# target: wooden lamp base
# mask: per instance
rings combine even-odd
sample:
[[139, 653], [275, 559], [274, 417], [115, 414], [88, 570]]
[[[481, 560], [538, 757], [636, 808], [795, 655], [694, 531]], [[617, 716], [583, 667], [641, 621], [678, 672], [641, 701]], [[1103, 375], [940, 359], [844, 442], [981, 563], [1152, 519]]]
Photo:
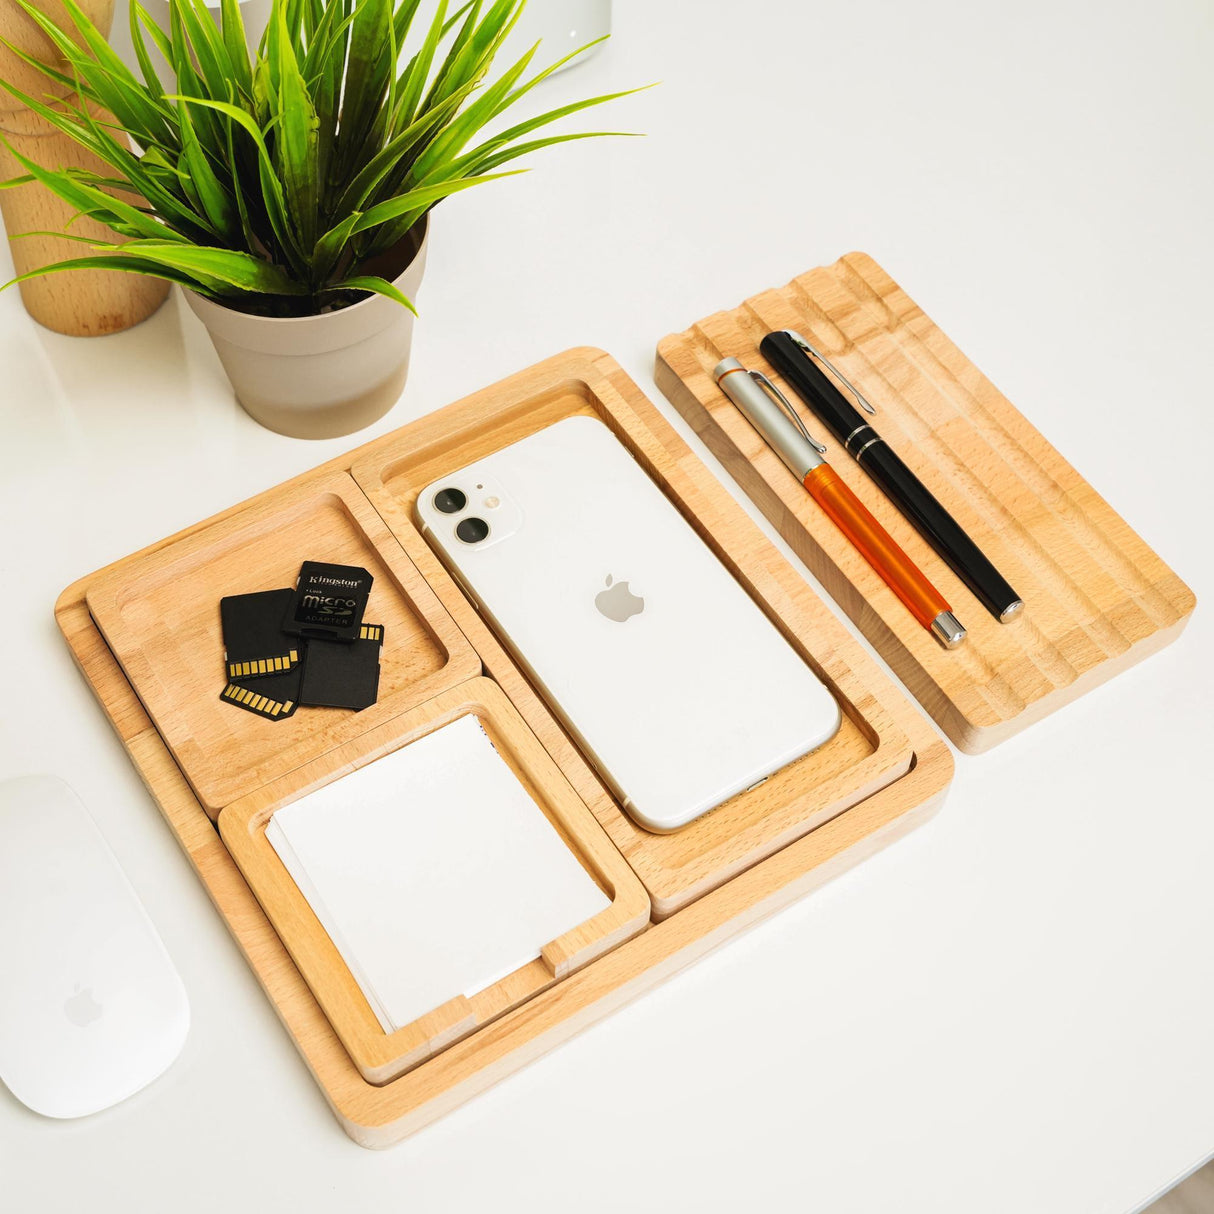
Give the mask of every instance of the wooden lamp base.
[[[131, 328], [155, 312], [168, 296], [169, 283], [142, 275], [94, 270], [82, 270], [25, 281], [19, 287], [25, 308], [36, 321], [55, 332], [71, 336], [100, 336]], [[86, 255], [84, 245], [51, 235], [23, 237], [24, 232], [62, 232], [73, 219], [76, 210], [36, 182], [0, 192], [0, 207], [18, 277], [52, 263]], [[112, 170], [39, 116], [18, 104], [10, 94], [2, 93], [0, 105], [0, 182], [26, 173], [8, 147], [42, 167], [57, 169], [74, 167], [106, 175]], [[0, 37], [60, 69], [64, 64], [49, 42], [16, 4], [0, 7]], [[50, 82], [0, 43], [0, 76], [36, 98], [46, 96]], [[72, 223], [71, 234], [101, 241], [122, 241], [120, 237], [96, 221], [82, 218]], [[93, 0], [83, 6], [99, 29], [108, 29], [114, 0]], [[39, 6], [61, 24], [68, 20], [61, 6], [44, 0]], [[99, 122], [114, 122], [109, 114], [97, 112]]]

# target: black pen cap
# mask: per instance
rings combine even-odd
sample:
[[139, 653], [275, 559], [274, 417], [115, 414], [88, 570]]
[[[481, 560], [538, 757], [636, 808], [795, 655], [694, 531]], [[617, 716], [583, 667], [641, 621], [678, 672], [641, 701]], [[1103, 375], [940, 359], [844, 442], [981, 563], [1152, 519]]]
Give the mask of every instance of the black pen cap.
[[849, 437], [868, 422], [786, 330], [780, 330], [767, 334], [760, 343], [760, 353], [826, 426], [839, 442], [846, 444]]

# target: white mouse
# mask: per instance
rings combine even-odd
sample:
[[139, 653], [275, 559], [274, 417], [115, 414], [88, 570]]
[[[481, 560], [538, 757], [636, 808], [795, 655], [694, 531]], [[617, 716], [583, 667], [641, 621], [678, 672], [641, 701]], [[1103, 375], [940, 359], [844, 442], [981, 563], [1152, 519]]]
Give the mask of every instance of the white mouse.
[[189, 1007], [183, 984], [142, 904], [90, 816], [69, 786], [53, 776], [28, 776], [0, 783], [0, 1077], [20, 1102], [52, 1119], [81, 1117], [112, 1106], [148, 1085], [168, 1068], [181, 1051], [189, 1026]]

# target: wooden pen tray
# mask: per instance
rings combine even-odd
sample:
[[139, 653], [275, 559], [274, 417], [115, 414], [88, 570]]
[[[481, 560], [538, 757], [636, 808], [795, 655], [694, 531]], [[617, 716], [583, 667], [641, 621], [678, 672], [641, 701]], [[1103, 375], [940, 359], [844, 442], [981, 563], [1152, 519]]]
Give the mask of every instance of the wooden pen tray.
[[[410, 1133], [747, 927], [910, 829], [935, 811], [952, 776], [952, 759], [943, 741], [767, 540], [610, 357], [592, 349], [562, 354], [83, 579], [63, 592], [55, 613], [72, 651], [150, 789], [347, 1132], [365, 1146], [383, 1146]], [[465, 462], [575, 411], [589, 410], [606, 422], [842, 701], [849, 727], [798, 772], [770, 781], [703, 818], [684, 855], [630, 824], [529, 684], [428, 548], [409, 518], [410, 496], [430, 468]], [[566, 839], [616, 897], [614, 926], [599, 924], [580, 950], [556, 941], [518, 1003], [511, 992], [494, 992], [471, 1030], [442, 1049], [444, 1029], [416, 1045], [424, 1059], [385, 1083], [370, 1082], [335, 1027], [339, 1017], [325, 984], [342, 983], [342, 968], [305, 954], [297, 926], [287, 926], [282, 903], [245, 862], [272, 914], [266, 914], [207, 812], [217, 806], [234, 852], [255, 839], [249, 828], [283, 798], [398, 746], [424, 718], [469, 708], [468, 678], [484, 668], [525, 723], [534, 793], [550, 813], [554, 798], [582, 806], [584, 839], [595, 839], [586, 806], [606, 832], [589, 851], [566, 830]], [[407, 660], [376, 709], [336, 717], [293, 739], [289, 758], [273, 757], [251, 725], [284, 731], [295, 721], [265, 722], [215, 701], [249, 730], [214, 768], [187, 745], [207, 724], [178, 725], [193, 665], [181, 655], [203, 645], [209, 681], [221, 677], [217, 623], [196, 619], [196, 594], [209, 596], [213, 612], [219, 594], [287, 584], [303, 558], [343, 559], [316, 551], [310, 528], [291, 536], [295, 512], [319, 508], [337, 510], [340, 554], [371, 569], [391, 602], [376, 605], [389, 647], [393, 628], [429, 657]], [[672, 898], [641, 933], [610, 947], [634, 922], [640, 883]], [[105, 633], [89, 611], [95, 605], [109, 627]], [[173, 578], [191, 597], [173, 600]], [[624, 881], [623, 861], [638, 880]]]
[[[226, 807], [218, 819], [221, 835], [357, 1067], [370, 1082], [382, 1084], [519, 1004], [644, 928], [649, 919], [650, 903], [639, 881], [497, 685], [482, 677], [459, 685]], [[386, 1034], [335, 946], [265, 836], [271, 814], [284, 805], [467, 714], [475, 715], [498, 751], [612, 903], [597, 916], [546, 945], [538, 959], [472, 996], [458, 996], [411, 1024]]]
[[[659, 343], [655, 375], [658, 385], [958, 747], [970, 753], [984, 751], [1176, 639], [1196, 605], [1193, 593], [934, 324], [871, 257], [856, 252], [699, 322]], [[758, 353], [762, 336], [781, 327], [800, 331], [876, 406], [875, 427], [1013, 584], [1026, 605], [1017, 619], [1002, 625], [994, 619], [808, 410], [802, 412], [834, 468], [945, 596], [968, 629], [967, 641], [953, 652], [940, 648], [809, 498], [795, 478], [711, 379], [714, 366], [727, 355], [774, 378], [795, 404], [800, 400]]]

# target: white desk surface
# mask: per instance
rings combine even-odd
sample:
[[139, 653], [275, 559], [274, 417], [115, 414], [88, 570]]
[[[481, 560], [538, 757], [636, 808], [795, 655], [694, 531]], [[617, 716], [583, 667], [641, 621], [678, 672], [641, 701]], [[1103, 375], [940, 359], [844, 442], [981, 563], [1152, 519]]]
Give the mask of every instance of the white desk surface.
[[619, 0], [610, 49], [546, 87], [551, 102], [658, 78], [664, 85], [591, 121], [649, 131], [648, 139], [572, 145], [538, 160], [532, 175], [457, 196], [437, 212], [410, 382], [400, 405], [363, 438], [386, 431], [561, 349], [586, 342], [609, 349], [651, 396], [654, 345], [664, 334], [853, 248], [870, 251], [1193, 587], [1203, 604], [1179, 643], [985, 756], [963, 757], [943, 812], [924, 828], [393, 1150], [369, 1154], [344, 1137], [72, 663], [51, 616], [56, 593], [73, 578], [343, 451], [360, 439], [307, 444], [261, 430], [238, 410], [203, 331], [176, 298], [138, 330], [90, 343], [51, 335], [28, 320], [14, 291], [0, 297], [0, 583], [5, 588], [0, 778], [41, 769], [62, 774], [91, 808], [159, 925], [188, 985], [195, 1022], [182, 1060], [156, 1085], [113, 1111], [72, 1125], [40, 1121], [0, 1089], [0, 1204], [7, 1212], [148, 1211], [784, 1210], [1068, 1214], [1131, 1211], [1214, 1150], [1214, 802], [1206, 783], [1211, 716], [1210, 390], [1214, 367], [1214, 21], [1205, 0], [1170, 0], [1152, 7], [1087, 0], [1004, 6], [937, 0], [844, 3]]

